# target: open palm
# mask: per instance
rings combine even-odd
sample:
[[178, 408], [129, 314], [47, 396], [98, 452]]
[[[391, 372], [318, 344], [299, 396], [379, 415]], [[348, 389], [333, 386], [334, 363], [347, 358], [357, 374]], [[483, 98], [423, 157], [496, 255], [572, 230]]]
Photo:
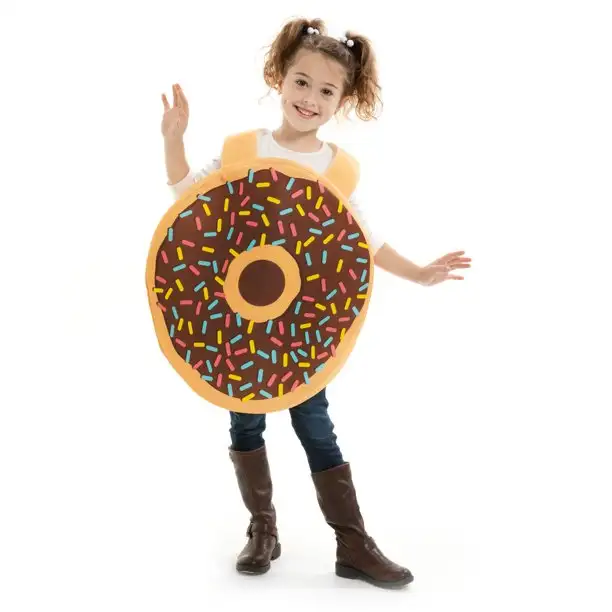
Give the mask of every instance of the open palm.
[[176, 84], [173, 87], [173, 106], [171, 107], [165, 94], [162, 94], [162, 101], [164, 105], [164, 112], [162, 120], [161, 129], [164, 139], [169, 140], [176, 140], [182, 138], [187, 128], [189, 117], [189, 106], [185, 95], [180, 85]]

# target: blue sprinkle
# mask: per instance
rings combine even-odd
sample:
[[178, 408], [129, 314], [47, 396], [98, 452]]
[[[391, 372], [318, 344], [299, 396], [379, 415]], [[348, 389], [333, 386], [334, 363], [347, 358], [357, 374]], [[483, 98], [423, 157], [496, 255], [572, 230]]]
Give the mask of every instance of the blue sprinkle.
[[335, 221], [334, 219], [330, 219], [322, 223], [322, 226], [325, 227], [326, 227], [335, 223]]
[[215, 237], [217, 236], [217, 232], [207, 232], [202, 235], [206, 238], [210, 238]]
[[307, 251], [305, 254], [306, 261], [308, 266], [312, 266], [312, 262], [310, 254]]
[[257, 240], [255, 239], [253, 239], [249, 245], [247, 249], [247, 251], [249, 251], [257, 244]]
[[173, 269], [174, 272], [177, 272], [181, 270], [186, 268], [187, 267], [186, 264], [182, 264], [175, 266]]
[[302, 304], [301, 300], [296, 303], [296, 306], [294, 312], [295, 315], [298, 315]]
[[201, 378], [206, 381], [208, 382], [212, 382], [213, 381], [213, 377], [207, 375], [203, 375]]
[[240, 314], [236, 313], [236, 322], [238, 327], [241, 327], [242, 320]]
[[199, 292], [206, 284], [205, 281], [202, 281], [201, 283], [197, 285], [194, 289], [195, 292]]
[[209, 372], [210, 373], [212, 374], [213, 372], [213, 368], [211, 363], [210, 360], [207, 359], [206, 361], [206, 365]]
[[199, 262], [198, 260], [198, 264], [202, 266], [210, 267], [212, 262], [204, 260], [200, 260]]
[[310, 338], [309, 333], [306, 329], [305, 334], [305, 340], [306, 344], [310, 344]]
[[320, 344], [322, 341], [322, 339], [321, 334], [319, 329], [318, 328], [315, 332], [316, 334], [317, 340]]
[[267, 325], [266, 328], [266, 333], [269, 334], [271, 333], [272, 328], [273, 324], [273, 320], [269, 320]]
[[348, 239], [351, 240], [355, 239], [356, 238], [360, 235], [359, 232], [355, 232], [357, 233], [353, 233], [349, 235], [348, 234]]
[[327, 300], [330, 300], [336, 294], [338, 290], [336, 289], [333, 290], [333, 291], [329, 293], [326, 297]]
[[185, 211], [179, 215], [182, 218], [184, 218], [193, 214], [193, 212], [192, 210], [189, 210]]
[[277, 352], [276, 350], [272, 350], [272, 363], [275, 364], [277, 363]]
[[258, 371], [258, 374], [257, 379], [258, 383], [261, 383], [263, 380], [263, 376], [264, 372], [263, 369], [260, 368]]
[[263, 396], [269, 399], [271, 399], [273, 396], [268, 392], [264, 390], [260, 390], [259, 393]]
[[369, 283], [366, 283], [360, 287], [359, 290], [360, 292], [366, 290], [369, 285]]
[[168, 228], [168, 239], [171, 243], [173, 240], [173, 228]]
[[354, 305], [352, 309], [356, 316], [358, 316], [360, 313], [358, 309], [357, 309]]
[[248, 178], [249, 183], [252, 183], [253, 181], [254, 172], [251, 168], [249, 171]]
[[310, 380], [309, 381], [309, 377], [306, 371], [304, 371], [303, 376], [306, 384], [309, 384]]
[[252, 383], [248, 382], [250, 383], [243, 384], [245, 385], [240, 386], [240, 391], [243, 391], [252, 387]]
[[291, 351], [290, 354], [294, 362], [294, 363], [298, 363], [299, 360], [294, 351]]
[[210, 197], [199, 194], [197, 197], [197, 199], [202, 200], [208, 202], [212, 201]]
[[253, 202], [252, 206], [255, 210], [262, 211], [266, 210], [265, 209], [264, 207], [258, 204], [254, 203]]
[[327, 347], [333, 342], [333, 337], [329, 337], [325, 343], [324, 342], [324, 347], [328, 348]]
[[317, 373], [325, 367], [326, 363], [323, 363], [321, 364], [315, 368], [315, 372], [317, 372]]
[[269, 359], [270, 357], [270, 355], [266, 353], [261, 350], [257, 350], [257, 354], [263, 358], [265, 359]]
[[281, 210], [279, 214], [282, 216], [284, 216], [293, 212], [293, 208], [287, 208], [282, 210]]
[[241, 340], [244, 337], [240, 334], [238, 335], [237, 335], [230, 340], [230, 344], [232, 344], [232, 345]]
[[361, 276], [361, 280], [362, 284], [364, 282], [367, 275], [367, 269], [364, 269]]
[[208, 309], [209, 311], [216, 307], [220, 300], [216, 299], [208, 306]]
[[292, 323], [291, 326], [291, 336], [294, 337], [295, 337], [296, 333], [296, 327], [295, 323]]
[[320, 326], [325, 324], [326, 322], [330, 320], [331, 316], [326, 316], [328, 317], [323, 318], [319, 323]]
[[307, 352], [306, 352], [302, 349], [298, 349], [297, 352], [304, 357], [308, 358], [309, 356]]
[[353, 251], [353, 247], [352, 247], [348, 245], [343, 245], [340, 247], [344, 250], [349, 251]]
[[206, 334], [207, 326], [207, 322], [205, 319], [202, 324], [202, 332], [201, 330], [202, 335], [204, 335]]
[[227, 186], [230, 193], [231, 194], [235, 193], [234, 192], [233, 185], [232, 186], [231, 182], [227, 182]]
[[178, 312], [175, 306], [173, 306], [172, 309], [173, 314], [176, 320], [180, 319], [179, 318]]
[[230, 228], [226, 238], [229, 242], [233, 234], [234, 228], [233, 226], [231, 227]]
[[280, 240], [273, 241], [272, 244], [274, 246], [279, 246], [283, 244], [285, 244], [286, 240], [284, 239], [278, 239]]
[[216, 313], [218, 314], [211, 315], [210, 318], [211, 320], [215, 320], [223, 317], [224, 316], [223, 313]]
[[209, 345], [208, 346], [207, 344], [206, 349], [212, 352], [218, 353], [219, 351], [220, 350], [216, 347]]
[[174, 336], [175, 331], [175, 327], [174, 324], [172, 324], [170, 330], [170, 337], [173, 338]]
[[218, 265], [216, 260], [213, 260], [212, 264], [213, 266], [213, 270], [215, 274], [218, 274]]
[[291, 177], [286, 187], [286, 190], [289, 191], [292, 187], [295, 181], [295, 179]]
[[227, 386], [228, 394], [231, 397], [233, 397], [233, 391], [232, 384], [229, 384], [229, 382]]
[[254, 365], [254, 363], [253, 361], [249, 361], [241, 366], [241, 370], [244, 370], [249, 368]]
[[323, 250], [322, 255], [322, 263], [325, 264], [326, 264], [327, 260], [327, 250]]
[[366, 264], [368, 263], [368, 260], [364, 258], [358, 258], [355, 260], [359, 263]]
[[321, 230], [314, 228], [310, 228], [309, 232], [317, 235], [321, 235], [323, 233], [322, 230]]

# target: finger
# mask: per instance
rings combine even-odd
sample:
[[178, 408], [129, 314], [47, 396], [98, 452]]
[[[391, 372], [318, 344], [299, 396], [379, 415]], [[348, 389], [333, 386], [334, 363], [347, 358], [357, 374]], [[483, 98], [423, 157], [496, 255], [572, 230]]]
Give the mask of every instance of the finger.
[[164, 111], [168, 111], [170, 108], [167, 98], [165, 94], [162, 94], [162, 101], [164, 105]]
[[177, 88], [176, 84], [174, 85], [173, 86], [173, 107], [175, 107], [177, 106], [177, 102], [178, 96]]
[[184, 108], [188, 109], [188, 102], [186, 96], [183, 91], [181, 87], [179, 85], [179, 93], [183, 103]]

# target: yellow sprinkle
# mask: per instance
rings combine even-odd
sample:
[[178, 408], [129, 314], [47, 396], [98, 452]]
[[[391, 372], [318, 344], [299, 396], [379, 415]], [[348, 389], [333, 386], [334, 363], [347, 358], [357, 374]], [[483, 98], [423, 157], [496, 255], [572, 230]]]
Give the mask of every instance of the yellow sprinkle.
[[283, 396], [283, 385], [281, 382], [278, 386], [278, 395], [279, 397]]
[[266, 215], [264, 214], [262, 214], [262, 219], [266, 227], [269, 227], [270, 225], [270, 223]]
[[337, 309], [335, 303], [331, 303], [331, 311], [333, 315], [336, 315], [337, 313]]
[[177, 255], [179, 260], [182, 261], [183, 259], [183, 255], [181, 247], [177, 247]]
[[240, 254], [237, 252], [233, 249], [229, 249], [229, 252], [235, 257], [236, 257]]
[[210, 253], [214, 253], [215, 252], [214, 248], [205, 246], [203, 246], [202, 249], [202, 251]]
[[248, 216], [252, 213], [249, 211], [240, 211], [239, 214], [241, 216]]
[[207, 216], [211, 216], [211, 212], [209, 208], [207, 203], [203, 203], [203, 208]]
[[309, 238], [304, 243], [304, 247], [306, 247], [307, 248], [315, 239], [314, 235]]
[[215, 277], [216, 282], [222, 286], [224, 285], [224, 281], [218, 276]]
[[222, 230], [222, 220], [220, 217], [217, 222], [217, 232], [221, 232]]
[[219, 345], [222, 344], [222, 330], [218, 330], [217, 335], [217, 341]]
[[255, 322], [252, 320], [251, 320], [248, 326], [247, 333], [251, 334], [253, 330], [254, 324]]
[[298, 367], [304, 368], [308, 368], [312, 365], [310, 363], [306, 362], [299, 362], [298, 365]]
[[310, 328], [312, 324], [310, 323], [300, 324], [300, 329], [306, 329]]
[[267, 197], [267, 201], [268, 201], [275, 204], [280, 204], [280, 199], [272, 197]]
[[260, 182], [255, 184], [257, 188], [262, 188], [269, 187], [270, 185], [270, 183], [268, 182]]
[[287, 367], [288, 365], [288, 354], [286, 353], [284, 353], [283, 358], [283, 367]]
[[204, 299], [207, 300], [209, 299], [209, 296], [208, 287], [204, 287], [203, 292], [204, 290]]
[[178, 331], [181, 331], [183, 326], [184, 320], [183, 318], [180, 318], [178, 325]]
[[315, 359], [316, 353], [315, 345], [312, 345], [311, 348], [311, 359]]
[[193, 326], [191, 321], [188, 321], [188, 330], [190, 335], [193, 335]]
[[340, 338], [340, 340], [343, 340], [345, 335], [346, 330], [344, 327], [341, 331]]
[[311, 187], [310, 185], [306, 187], [306, 194], [307, 200], [311, 200]]
[[367, 244], [363, 242], [359, 242], [358, 245], [360, 247], [365, 248], [363, 249], [368, 249], [368, 245]]
[[340, 259], [338, 262], [337, 268], [336, 271], [338, 274], [342, 269], [343, 263], [343, 259]]
[[316, 303], [315, 306], [317, 308], [320, 310], [324, 311], [326, 310], [326, 306], [319, 303]]
[[319, 274], [315, 274], [308, 277], [307, 276], [307, 281], [310, 281], [315, 280], [320, 278], [320, 276]]
[[164, 296], [166, 300], [169, 299], [169, 298], [173, 291], [173, 289], [174, 288], [170, 287]]
[[349, 307], [351, 302], [351, 297], [347, 298], [345, 305], [345, 311], [348, 310]]
[[230, 198], [226, 197], [224, 203], [224, 212], [228, 212], [229, 208], [229, 199]]
[[194, 342], [193, 346], [195, 347], [193, 348], [205, 348], [205, 346], [206, 346], [204, 342]]
[[254, 396], [255, 398], [255, 393], [250, 393], [250, 394], [243, 398], [242, 401], [245, 402], [251, 400]]
[[317, 201], [316, 206], [315, 204], [315, 209], [319, 210], [323, 202], [323, 196], [320, 196]]
[[253, 339], [251, 339], [249, 343], [250, 349], [252, 354], [255, 354], [256, 350], [255, 348], [255, 344]]
[[367, 296], [366, 294], [358, 294], [357, 297], [357, 299], [360, 299], [365, 300]]
[[301, 241], [298, 241], [296, 247], [296, 254], [299, 255], [301, 251], [302, 243]]
[[328, 244], [334, 238], [334, 234], [331, 234], [325, 238], [323, 242], [325, 243], [323, 244]]
[[164, 291], [164, 289], [162, 288], [154, 288], [154, 293], [163, 293]]
[[297, 209], [301, 216], [305, 216], [305, 213], [301, 205], [298, 203], [296, 206]]
[[229, 379], [237, 381], [241, 381], [242, 379], [242, 377], [238, 375], [233, 374], [229, 374]]
[[343, 208], [343, 204], [340, 200], [337, 212], [340, 213], [342, 212]]
[[181, 292], [185, 291], [184, 290], [184, 288], [180, 280], [181, 279], [176, 279], [176, 284]]
[[262, 233], [260, 242], [260, 246], [264, 246], [265, 245], [266, 235], [265, 233]]

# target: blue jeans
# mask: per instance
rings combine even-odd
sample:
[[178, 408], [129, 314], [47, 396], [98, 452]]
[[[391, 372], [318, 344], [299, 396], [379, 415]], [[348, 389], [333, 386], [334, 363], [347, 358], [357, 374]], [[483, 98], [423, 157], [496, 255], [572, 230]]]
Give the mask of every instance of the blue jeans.
[[[315, 473], [343, 464], [344, 460], [338, 446], [333, 424], [328, 414], [328, 404], [324, 388], [313, 397], [298, 405], [289, 409], [292, 425], [305, 451], [311, 472]], [[258, 449], [264, 445], [263, 433], [266, 425], [266, 415], [240, 413], [230, 412], [231, 423], [230, 432], [233, 450], [245, 452]]]

